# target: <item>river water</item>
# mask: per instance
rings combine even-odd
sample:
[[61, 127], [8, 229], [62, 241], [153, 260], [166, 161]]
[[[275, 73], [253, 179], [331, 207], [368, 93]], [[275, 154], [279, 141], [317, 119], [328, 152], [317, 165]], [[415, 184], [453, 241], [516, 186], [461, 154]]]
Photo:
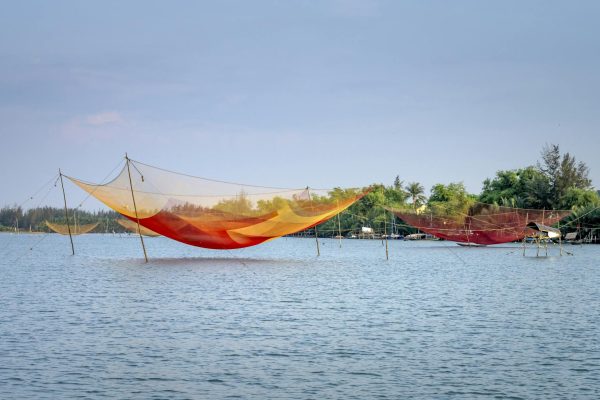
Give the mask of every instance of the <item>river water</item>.
[[388, 262], [381, 241], [344, 240], [341, 249], [337, 240], [321, 239], [321, 257], [316, 256], [315, 240], [284, 238], [252, 248], [233, 251], [212, 251], [185, 246], [164, 238], [146, 238], [150, 263], [143, 262], [139, 238], [89, 234], [75, 238], [76, 256], [71, 256], [67, 237], [56, 235], [0, 235], [0, 398], [257, 399], [537, 398], [600, 398], [600, 246], [567, 246], [572, 255], [559, 256], [558, 247], [549, 248], [549, 257], [536, 257], [532, 247], [524, 258], [518, 245], [483, 248], [462, 248], [450, 242], [390, 242]]

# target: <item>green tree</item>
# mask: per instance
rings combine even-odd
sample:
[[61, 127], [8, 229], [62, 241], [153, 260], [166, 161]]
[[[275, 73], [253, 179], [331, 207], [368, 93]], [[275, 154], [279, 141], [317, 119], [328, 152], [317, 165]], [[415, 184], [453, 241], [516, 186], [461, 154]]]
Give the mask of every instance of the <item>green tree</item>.
[[596, 207], [600, 206], [600, 197], [596, 191], [592, 190], [588, 190], [572, 187], [567, 189], [566, 193], [561, 197], [559, 205], [560, 209], [574, 209], [582, 207], [592, 206]]
[[479, 199], [482, 203], [495, 204], [511, 207], [530, 208], [551, 208], [548, 200], [550, 189], [550, 183], [547, 177], [536, 168], [531, 166], [522, 169], [498, 171], [493, 179], [486, 179], [483, 183], [483, 189]]
[[588, 176], [589, 174], [589, 169], [585, 163], [579, 162], [569, 153], [561, 154], [559, 146], [552, 144], [544, 147], [541, 153], [542, 159], [538, 164], [538, 168], [548, 179], [550, 183], [550, 194], [549, 203], [554, 208], [558, 208], [562, 202], [562, 197], [566, 195], [567, 191], [572, 188], [587, 190], [591, 189], [591, 181]]
[[424, 194], [424, 187], [420, 183], [416, 182], [411, 182], [406, 186], [406, 190], [408, 194], [412, 201], [412, 205], [414, 210], [415, 210], [426, 201], [427, 198]]
[[393, 185], [394, 189], [399, 190], [397, 191], [402, 191], [403, 189], [403, 182], [404, 181], [400, 180], [399, 175], [397, 175], [394, 180], [394, 184]]
[[431, 194], [428, 201], [428, 205], [431, 210], [435, 212], [440, 212], [445, 214], [458, 213], [466, 213], [469, 207], [474, 204], [477, 197], [468, 193], [463, 183], [459, 183], [439, 184], [434, 185], [431, 190]]

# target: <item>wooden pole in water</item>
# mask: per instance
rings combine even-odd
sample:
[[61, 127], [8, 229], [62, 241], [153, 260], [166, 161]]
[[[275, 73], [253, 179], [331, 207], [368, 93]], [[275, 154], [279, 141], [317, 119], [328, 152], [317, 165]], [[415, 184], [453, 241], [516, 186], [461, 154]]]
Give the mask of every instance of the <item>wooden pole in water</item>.
[[[317, 225], [315, 225], [314, 228], [315, 232], [315, 236], [317, 252], [317, 256], [320, 256], [320, 250], [318, 238], [318, 234]], [[310, 200], [312, 206], [312, 198], [310, 194], [309, 187], [307, 186], [306, 188], [309, 199]]]
[[562, 232], [560, 230], [560, 221], [558, 222], [559, 236], [559, 242], [560, 256], [564, 255], [563, 254], [562, 241]]
[[[525, 256], [526, 250], [526, 242], [527, 236], [526, 231], [527, 233], [527, 228], [525, 228], [525, 234], [523, 240], [523, 256]], [[526, 213], [526, 219], [525, 223], [527, 226], [528, 222], [528, 213]]]
[[69, 236], [70, 238], [70, 242], [72, 250], [72, 255], [75, 255], [74, 246], [70, 224], [68, 213], [67, 205], [66, 196], [64, 188], [63, 177], [61, 170], [59, 168], [59, 173], [61, 184], [63, 195], [65, 214]]
[[125, 156], [126, 159], [128, 174], [130, 185], [131, 192], [133, 203], [135, 214], [138, 230], [138, 232], [141, 242], [145, 259], [145, 262], [148, 262], [148, 259], [146, 250], [142, 234], [141, 233], [140, 225], [135, 198], [132, 184], [132, 180], [130, 170], [130, 160], [128, 157], [127, 152]]
[[[384, 218], [384, 226], [385, 244], [386, 260], [389, 260], [388, 241], [387, 228], [387, 218]], [[387, 213], [385, 209], [384, 210], [384, 217], [387, 217]]]
[[[342, 242], [341, 227], [340, 217], [340, 213], [338, 213], [337, 216], [338, 224], [338, 228], [339, 244], [339, 248], [343, 247], [342, 246]], [[338, 203], [338, 208], [339, 206], [339, 200]]]

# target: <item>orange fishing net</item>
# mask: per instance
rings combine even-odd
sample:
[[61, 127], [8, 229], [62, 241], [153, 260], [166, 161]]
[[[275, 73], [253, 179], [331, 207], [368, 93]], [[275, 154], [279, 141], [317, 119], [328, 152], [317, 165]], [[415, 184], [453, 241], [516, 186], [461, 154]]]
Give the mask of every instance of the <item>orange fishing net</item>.
[[[136, 207], [140, 225], [166, 237], [191, 245], [215, 249], [234, 249], [256, 245], [275, 238], [305, 230], [323, 222], [338, 214], [363, 196], [363, 192], [352, 189], [343, 190], [281, 189], [231, 183], [176, 173], [129, 159], [129, 171], [127, 163], [117, 177], [108, 183], [101, 185], [93, 184], [69, 177], [71, 181], [108, 206], [131, 220], [136, 222]], [[132, 197], [132, 189], [135, 200], [135, 206]]]
[[45, 220], [46, 225], [53, 231], [60, 234], [65, 235], [69, 235], [69, 227], [72, 235], [78, 235], [88, 233], [95, 229], [99, 223], [86, 224], [82, 225], [70, 225], [70, 228], [68, 225], [64, 224], [51, 223]]
[[[117, 219], [117, 223], [118, 223], [123, 227], [129, 231], [131, 232], [138, 233], [138, 226], [136, 221], [134, 221], [127, 219]], [[161, 235], [141, 225], [140, 226], [139, 232], [141, 232], [141, 234], [145, 236], [152, 237], [160, 236]]]

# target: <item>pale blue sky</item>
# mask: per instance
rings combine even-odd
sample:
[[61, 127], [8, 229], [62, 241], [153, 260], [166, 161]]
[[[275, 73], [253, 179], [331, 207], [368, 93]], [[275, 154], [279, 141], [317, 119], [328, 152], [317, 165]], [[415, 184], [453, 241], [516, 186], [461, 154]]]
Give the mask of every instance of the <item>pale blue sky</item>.
[[[544, 143], [556, 143], [590, 165], [594, 184], [600, 183], [600, 1], [379, 1], [333, 0], [329, 1], [163, 1], [42, 1], [4, 2], [0, 14], [0, 134], [2, 141], [0, 204], [21, 202], [61, 167], [66, 173], [88, 180], [101, 180], [127, 151], [132, 158], [171, 169], [218, 179], [273, 186], [302, 187], [362, 186], [376, 181], [391, 184], [397, 174], [405, 181], [420, 181], [428, 190], [433, 184], [463, 181], [470, 191], [479, 193], [482, 181], [499, 170], [534, 164]], [[83, 193], [73, 190], [73, 196], [84, 198]]]

